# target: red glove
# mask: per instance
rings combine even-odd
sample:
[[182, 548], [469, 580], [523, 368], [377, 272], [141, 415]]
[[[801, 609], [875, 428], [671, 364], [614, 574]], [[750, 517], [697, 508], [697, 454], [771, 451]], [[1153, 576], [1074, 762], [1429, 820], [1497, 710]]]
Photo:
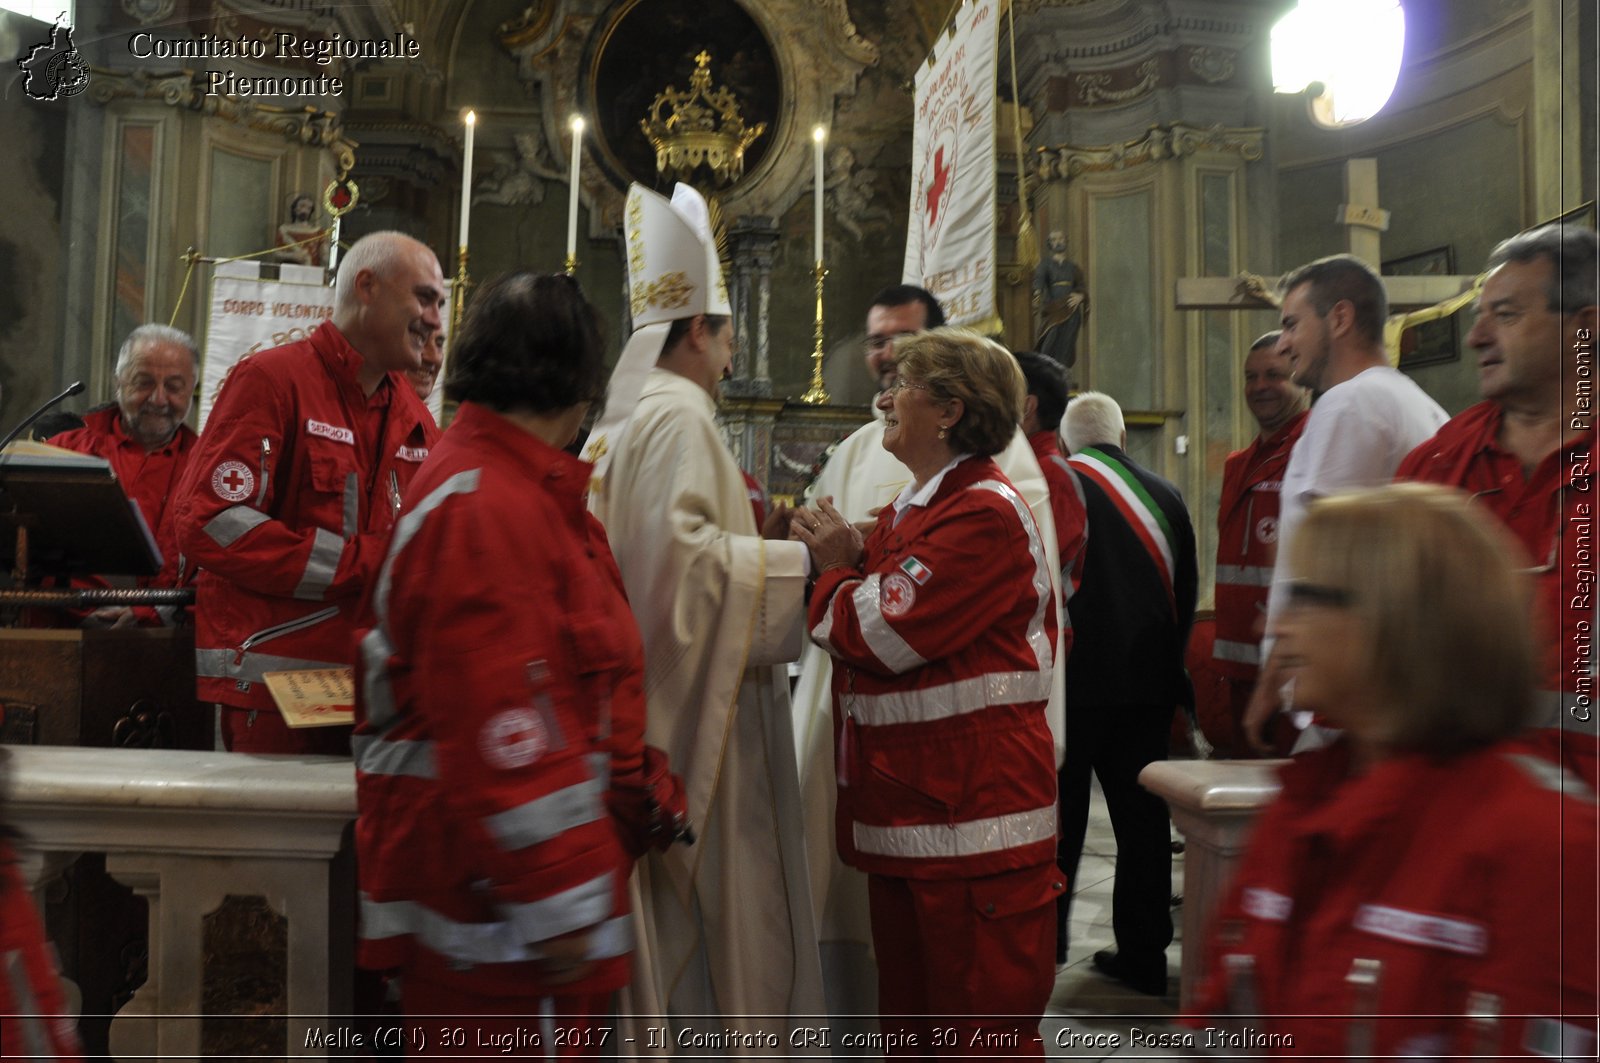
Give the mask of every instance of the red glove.
[[651, 848], [665, 850], [677, 839], [693, 845], [694, 836], [687, 820], [686, 798], [680, 777], [670, 771], [665, 752], [645, 745], [642, 761], [638, 769], [613, 778], [608, 796], [608, 804], [629, 854], [636, 858]]

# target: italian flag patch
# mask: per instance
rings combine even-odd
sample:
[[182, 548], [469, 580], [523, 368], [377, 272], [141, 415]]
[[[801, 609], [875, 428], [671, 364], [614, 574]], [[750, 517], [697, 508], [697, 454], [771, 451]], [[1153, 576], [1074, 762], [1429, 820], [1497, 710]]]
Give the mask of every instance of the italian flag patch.
[[913, 556], [907, 558], [899, 567], [919, 585], [923, 585], [933, 575], [933, 571]]

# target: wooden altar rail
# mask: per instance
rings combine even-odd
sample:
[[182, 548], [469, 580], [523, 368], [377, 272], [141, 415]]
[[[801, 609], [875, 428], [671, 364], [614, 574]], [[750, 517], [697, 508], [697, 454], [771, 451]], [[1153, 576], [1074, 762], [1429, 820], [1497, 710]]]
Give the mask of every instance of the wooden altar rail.
[[1279, 789], [1277, 771], [1284, 761], [1264, 760], [1242, 761], [1171, 761], [1153, 762], [1140, 773], [1139, 783], [1167, 802], [1175, 827], [1185, 836], [1182, 930], [1183, 947], [1180, 980], [1180, 1008], [1188, 1008], [1199, 975], [1204, 968], [1204, 948], [1213, 910], [1230, 883], [1258, 813], [1276, 797]]
[[104, 852], [108, 873], [149, 901], [149, 979], [113, 1019], [110, 1031], [111, 1054], [117, 1058], [201, 1058], [202, 920], [230, 895], [260, 896], [288, 922], [287, 993], [289, 1054], [320, 1057], [325, 1051], [306, 1047], [306, 1030], [327, 1027], [325, 1016], [348, 1015], [354, 886], [343, 840], [356, 811], [352, 762], [334, 757], [262, 756], [195, 751], [12, 747], [6, 818], [27, 836], [22, 847], [22, 875], [36, 890], [83, 852]]

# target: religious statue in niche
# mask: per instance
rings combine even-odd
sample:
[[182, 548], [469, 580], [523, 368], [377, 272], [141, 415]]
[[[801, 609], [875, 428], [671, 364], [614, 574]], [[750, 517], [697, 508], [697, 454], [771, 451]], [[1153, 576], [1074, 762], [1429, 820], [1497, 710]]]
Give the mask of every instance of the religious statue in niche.
[[542, 134], [537, 131], [525, 131], [514, 134], [515, 153], [494, 152], [495, 166], [491, 173], [479, 181], [473, 195], [473, 203], [510, 206], [542, 203], [546, 193], [544, 181], [566, 182], [567, 176], [555, 162], [546, 148]]
[[1033, 305], [1040, 315], [1040, 327], [1035, 346], [1038, 351], [1058, 361], [1067, 369], [1075, 364], [1077, 338], [1087, 311], [1087, 297], [1083, 272], [1078, 265], [1067, 257], [1067, 243], [1064, 231], [1054, 230], [1049, 233], [1047, 243], [1049, 252], [1036, 269], [1033, 282]]
[[278, 254], [278, 261], [320, 267], [326, 264], [328, 233], [327, 228], [318, 223], [316, 201], [309, 193], [300, 192], [292, 195], [287, 203], [289, 219], [277, 228], [277, 244], [283, 248]]

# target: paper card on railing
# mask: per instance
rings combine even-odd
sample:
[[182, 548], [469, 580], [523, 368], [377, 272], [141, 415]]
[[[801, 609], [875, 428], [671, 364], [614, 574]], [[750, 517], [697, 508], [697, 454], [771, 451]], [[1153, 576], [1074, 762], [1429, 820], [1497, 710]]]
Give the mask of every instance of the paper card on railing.
[[296, 671], [264, 672], [265, 682], [287, 725], [292, 728], [350, 725], [354, 724], [354, 691], [353, 670], [347, 667]]

